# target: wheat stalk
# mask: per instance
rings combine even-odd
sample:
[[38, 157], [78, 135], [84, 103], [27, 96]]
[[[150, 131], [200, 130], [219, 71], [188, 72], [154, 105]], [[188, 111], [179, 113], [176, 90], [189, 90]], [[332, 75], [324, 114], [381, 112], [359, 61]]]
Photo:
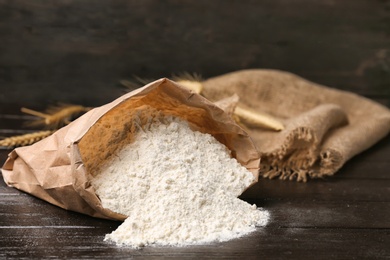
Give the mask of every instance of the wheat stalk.
[[22, 107], [21, 110], [22, 112], [41, 118], [34, 121], [29, 124], [34, 126], [38, 125], [43, 125], [53, 129], [57, 129], [62, 126], [70, 123], [71, 119], [73, 116], [90, 110], [91, 109], [80, 105], [72, 105], [64, 104], [59, 106], [50, 108], [44, 113], [30, 109]]
[[[242, 123], [248, 126], [266, 128], [277, 131], [284, 130], [284, 125], [279, 121], [270, 115], [247, 109], [240, 106], [236, 106], [233, 112], [234, 116], [233, 117], [237, 123]], [[199, 81], [188, 79], [182, 79], [178, 78], [177, 83], [195, 92], [196, 93], [201, 94], [203, 87], [202, 83]]]
[[241, 106], [236, 106], [235, 110], [234, 111], [234, 115], [238, 117], [238, 121], [248, 126], [266, 128], [278, 131], [284, 130], [284, 126], [281, 122], [267, 114], [266, 114], [240, 107]]
[[61, 104], [61, 105], [47, 109], [48, 110], [44, 113], [27, 108], [21, 108], [22, 113], [23, 112], [40, 118], [30, 123], [30, 125], [43, 125], [54, 130], [40, 131], [21, 135], [13, 136], [0, 140], [0, 146], [5, 147], [18, 147], [23, 146], [30, 145], [45, 138], [49, 136], [57, 129], [65, 124], [69, 124], [71, 120], [74, 116], [87, 111], [91, 109], [89, 108], [78, 105]]
[[16, 147], [30, 145], [47, 137], [51, 135], [54, 131], [48, 130], [46, 131], [41, 131], [15, 136], [13, 136], [0, 140], [0, 146], [5, 147]]
[[[265, 128], [277, 131], [280, 131], [284, 129], [284, 125], [278, 120], [270, 115], [247, 109], [237, 105], [233, 112], [233, 117], [237, 123], [241, 123], [247, 125], [247, 126]], [[187, 73], [184, 73], [178, 76], [172, 76], [175, 82], [184, 87], [198, 94], [202, 94], [203, 88], [203, 84], [201, 83], [201, 79], [200, 75]], [[130, 89], [140, 87], [139, 83], [146, 83], [151, 82], [146, 79], [136, 78], [137, 82], [124, 80], [120, 81], [121, 84]]]

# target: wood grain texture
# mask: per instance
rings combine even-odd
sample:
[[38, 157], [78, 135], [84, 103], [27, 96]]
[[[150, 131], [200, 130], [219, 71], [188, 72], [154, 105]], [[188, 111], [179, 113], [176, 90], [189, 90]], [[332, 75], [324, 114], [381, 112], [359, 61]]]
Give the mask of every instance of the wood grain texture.
[[[52, 258], [91, 259], [100, 259], [145, 258], [149, 259], [172, 258], [181, 259], [185, 258], [276, 259], [388, 259], [390, 255], [390, 179], [389, 175], [390, 135], [373, 147], [349, 161], [334, 177], [302, 183], [262, 179], [243, 194], [242, 198], [250, 203], [254, 203], [270, 212], [271, 219], [267, 226], [259, 228], [253, 233], [247, 236], [227, 242], [179, 248], [171, 247], [148, 247], [138, 250], [123, 248], [104, 242], [104, 236], [117, 228], [121, 222], [98, 219], [62, 209], [12, 188], [8, 187], [0, 179], [0, 254], [0, 258], [15, 259], [25, 258], [46, 259]], [[11, 135], [13, 129], [22, 131], [21, 124], [22, 120], [17, 120], [17, 115], [2, 115], [6, 118], [13, 119], [5, 124], [0, 122], [0, 128], [8, 128]], [[10, 150], [0, 149], [0, 161], [3, 162]]]
[[170, 77], [173, 73], [196, 72], [208, 77], [246, 68], [269, 68], [287, 70], [319, 83], [348, 90], [371, 97], [381, 97], [380, 101], [390, 106], [387, 99], [381, 99], [390, 95], [390, 0], [335, 1], [331, 0], [313, 1], [306, 0], [290, 1], [285, 0], [241, 1], [208, 0], [190, 1], [117, 0], [113, 1], [75, 0], [0, 0], [0, 103], [11, 105], [17, 103], [36, 105], [59, 101], [92, 105], [101, 105], [120, 95], [119, 80], [131, 78], [135, 75], [150, 78]]
[[[79, 228], [54, 228], [6, 229], [0, 239], [0, 243], [6, 245], [0, 255], [5, 251], [8, 257], [44, 259], [54, 258], [89, 259], [123, 259], [136, 258], [159, 259], [163, 258], [172, 259], [196, 258], [207, 259], [227, 258], [232, 259], [304, 259], [308, 258], [325, 259], [384, 259], [389, 256], [387, 246], [390, 242], [388, 230], [375, 230], [357, 229], [353, 230], [347, 229], [306, 229], [298, 228], [260, 229], [247, 237], [227, 242], [203, 246], [195, 246], [179, 248], [168, 248], [150, 247], [139, 250], [115, 247], [101, 241], [105, 236], [97, 235], [106, 233], [111, 228], [97, 228], [93, 230], [86, 228]], [[352, 240], [354, 247], [350, 246]], [[31, 233], [35, 236], [26, 235]]]

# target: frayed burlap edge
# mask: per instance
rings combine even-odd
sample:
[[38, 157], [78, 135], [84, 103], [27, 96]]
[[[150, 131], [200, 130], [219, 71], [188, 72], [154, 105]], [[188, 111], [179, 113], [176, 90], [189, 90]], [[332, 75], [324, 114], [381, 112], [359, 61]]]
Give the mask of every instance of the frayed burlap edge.
[[[261, 168], [259, 174], [264, 178], [276, 178], [288, 180], [306, 181], [310, 178], [321, 178], [332, 175], [338, 171], [350, 158], [367, 149], [386, 136], [390, 131], [390, 110], [376, 102], [350, 92], [334, 89], [311, 82], [291, 73], [281, 71], [264, 69], [249, 69], [230, 73], [208, 79], [202, 82], [204, 88], [202, 93], [205, 97], [214, 102], [231, 96], [235, 94], [239, 96], [239, 104], [261, 113], [269, 114], [287, 124], [285, 129], [280, 132], [272, 132], [260, 129], [246, 128], [256, 145], [261, 155]], [[306, 145], [295, 147], [291, 146], [295, 139], [306, 143]]]

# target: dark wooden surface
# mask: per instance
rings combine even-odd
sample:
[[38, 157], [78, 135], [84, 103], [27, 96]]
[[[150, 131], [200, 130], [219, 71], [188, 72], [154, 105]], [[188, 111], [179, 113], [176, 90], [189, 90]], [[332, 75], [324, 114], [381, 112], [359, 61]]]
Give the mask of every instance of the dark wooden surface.
[[[121, 95], [118, 81], [136, 76], [151, 78], [157, 78], [185, 71], [199, 73], [206, 77], [246, 68], [270, 68], [287, 70], [319, 83], [363, 95], [390, 107], [390, 0], [335, 1], [331, 0], [312, 1], [308, 0], [243, 0], [156, 1], [116, 0], [112, 1], [76, 0], [0, 0], [0, 137], [32, 131], [22, 126], [23, 117], [19, 111], [20, 106], [43, 108], [58, 101], [94, 106], [103, 104]], [[180, 248], [149, 247], [139, 250], [120, 248], [103, 242], [104, 235], [116, 229], [118, 222], [97, 219], [63, 210], [17, 190], [7, 187], [0, 179], [0, 258], [72, 258], [81, 259], [136, 258], [140, 257], [155, 258], [322, 259], [390, 259], [390, 139], [390, 135], [376, 145], [349, 161], [334, 177], [302, 183], [263, 179], [244, 194], [242, 198], [270, 210], [271, 223], [248, 236], [224, 243]], [[10, 150], [0, 148], [1, 165]]]
[[137, 76], [149, 78], [167, 77], [173, 73], [196, 72], [206, 77], [246, 68], [269, 68], [287, 70], [319, 83], [356, 92], [388, 102], [383, 96], [390, 97], [390, 0], [349, 0], [345, 1], [327, 0], [312, 1], [308, 0], [196, 0], [168, 0], [164, 1], [148, 0], [119, 0], [107, 1], [85, 0], [0, 0], [0, 103], [16, 107], [21, 103], [30, 107], [57, 101], [100, 105], [120, 95], [119, 80]]
[[[375, 146], [352, 159], [334, 177], [302, 183], [274, 180], [262, 180], [243, 194], [242, 199], [267, 209], [271, 215], [269, 224], [246, 237], [222, 243], [181, 248], [159, 247], [147, 247], [140, 250], [119, 247], [103, 242], [104, 235], [116, 229], [120, 223], [112, 221], [98, 219], [61, 209], [15, 189], [7, 187], [1, 178], [0, 183], [0, 258], [77, 258], [98, 258], [102, 259], [142, 257], [153, 258], [228, 258], [245, 259], [249, 258], [278, 259], [390, 259], [390, 135]], [[16, 112], [14, 115], [0, 115], [0, 134], [6, 136], [16, 133], [30, 132], [21, 126], [22, 116]], [[10, 149], [0, 149], [0, 161], [4, 162]]]

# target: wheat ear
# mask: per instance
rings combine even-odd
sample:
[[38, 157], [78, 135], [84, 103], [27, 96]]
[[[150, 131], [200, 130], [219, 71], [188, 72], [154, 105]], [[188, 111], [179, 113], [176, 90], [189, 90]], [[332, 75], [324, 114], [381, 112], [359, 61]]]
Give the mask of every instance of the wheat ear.
[[154, 81], [154, 79], [145, 78], [137, 77], [139, 76], [134, 76], [133, 80], [120, 80], [120, 84], [126, 88], [125, 91], [127, 92], [141, 87], [149, 83]]
[[51, 135], [54, 131], [48, 130], [46, 131], [41, 131], [15, 136], [13, 136], [0, 140], [0, 146], [5, 147], [16, 147], [30, 145], [47, 137]]
[[70, 123], [71, 117], [77, 114], [90, 110], [90, 108], [78, 105], [63, 105], [51, 108], [45, 113], [22, 107], [21, 111], [28, 114], [41, 118], [31, 123], [31, 125], [44, 125], [53, 128], [57, 128], [63, 125]]

